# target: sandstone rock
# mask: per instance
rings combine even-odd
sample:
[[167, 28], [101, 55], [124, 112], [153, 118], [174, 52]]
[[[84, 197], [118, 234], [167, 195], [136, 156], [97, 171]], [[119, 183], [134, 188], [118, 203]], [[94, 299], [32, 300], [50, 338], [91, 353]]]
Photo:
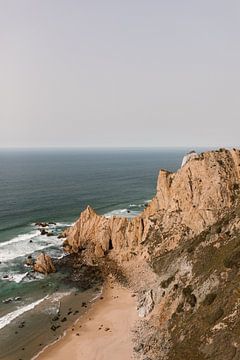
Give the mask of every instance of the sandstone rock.
[[153, 294], [152, 290], [148, 290], [150, 291], [147, 291], [139, 302], [138, 309], [138, 313], [140, 317], [145, 317], [153, 310], [154, 306]]
[[182, 167], [189, 161], [193, 159], [198, 157], [198, 154], [194, 151], [190, 151], [189, 153], [184, 156], [181, 166]]
[[222, 149], [218, 151], [211, 151], [198, 155], [194, 153], [189, 154], [184, 162], [184, 166], [175, 173], [160, 169], [157, 185], [157, 194], [140, 215], [130, 220], [126, 218], [116, 217], [107, 218], [99, 215], [89, 206], [81, 213], [80, 217], [74, 225], [68, 229], [65, 245], [65, 251], [75, 252], [93, 245], [93, 252], [97, 257], [101, 257], [112, 249], [118, 252], [124, 250], [130, 251], [146, 242], [151, 232], [158, 230], [158, 236], [162, 238], [162, 242], [158, 246], [160, 252], [174, 248], [182, 241], [192, 235], [197, 234], [216, 222], [224, 212], [232, 207], [236, 199], [236, 193], [240, 186], [240, 151], [235, 149], [230, 151]]
[[42, 253], [36, 258], [36, 260], [34, 264], [34, 271], [45, 274], [47, 274], [55, 272], [56, 270], [54, 266], [51, 258], [49, 255]]

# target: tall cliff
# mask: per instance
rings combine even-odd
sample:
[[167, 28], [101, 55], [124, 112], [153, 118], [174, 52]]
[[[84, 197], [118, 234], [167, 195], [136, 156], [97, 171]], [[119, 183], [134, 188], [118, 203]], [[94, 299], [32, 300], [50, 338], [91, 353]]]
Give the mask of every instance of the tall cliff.
[[240, 151], [235, 149], [231, 150], [221, 149], [217, 151], [211, 151], [190, 157], [186, 163], [175, 173], [171, 173], [165, 170], [160, 170], [157, 185], [157, 193], [145, 211], [137, 217], [130, 220], [119, 217], [107, 218], [99, 215], [89, 206], [80, 215], [79, 219], [69, 231], [65, 244], [66, 251], [75, 252], [90, 247], [97, 257], [103, 257], [110, 249], [118, 250], [131, 251], [147, 241], [149, 235], [152, 231], [161, 229], [162, 241], [159, 245], [159, 251], [174, 248], [181, 241], [201, 232], [210, 225], [215, 223], [226, 211], [234, 205], [236, 199], [235, 194], [239, 187], [240, 181]]
[[181, 168], [175, 174], [164, 170], [160, 171], [157, 183], [157, 193], [147, 208], [137, 217], [131, 220], [118, 217], [107, 218], [99, 215], [90, 207], [81, 213], [80, 217], [68, 233], [64, 244], [66, 252], [80, 252], [84, 259], [106, 264], [109, 269], [111, 262], [118, 268], [138, 295], [138, 311], [142, 319], [135, 330], [135, 346], [136, 358], [142, 360], [240, 360], [240, 354], [240, 221], [240, 150], [229, 150], [221, 149], [186, 157]]

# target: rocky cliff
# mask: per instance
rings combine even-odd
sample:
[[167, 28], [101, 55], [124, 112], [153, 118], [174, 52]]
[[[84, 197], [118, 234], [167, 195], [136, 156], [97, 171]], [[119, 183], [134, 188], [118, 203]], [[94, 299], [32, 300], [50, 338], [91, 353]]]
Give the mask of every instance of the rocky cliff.
[[64, 245], [67, 252], [80, 253], [85, 260], [107, 264], [113, 264], [120, 269], [123, 277], [138, 295], [138, 311], [142, 319], [135, 330], [135, 345], [136, 359], [146, 360], [240, 360], [240, 206], [240, 151], [235, 149], [231, 150], [222, 149], [186, 157], [182, 166], [175, 174], [162, 169], [157, 180], [157, 194], [142, 214], [131, 220], [118, 217], [107, 218], [99, 215], [90, 207], [81, 213], [80, 217], [68, 232]]
[[235, 194], [238, 189], [240, 180], [240, 151], [235, 149], [231, 150], [219, 149], [221, 150], [203, 153], [189, 158], [181, 169], [175, 173], [171, 173], [165, 170], [160, 170], [157, 185], [157, 194], [143, 213], [131, 220], [119, 217], [107, 218], [99, 215], [89, 206], [81, 214], [79, 219], [69, 231], [65, 244], [66, 251], [75, 252], [91, 247], [97, 257], [103, 257], [109, 250], [122, 251], [131, 251], [145, 243], [149, 235], [154, 229], [161, 230], [162, 238], [168, 237], [166, 248], [176, 247], [180, 241], [201, 232], [208, 226], [216, 222], [227, 210], [233, 206], [236, 200]]

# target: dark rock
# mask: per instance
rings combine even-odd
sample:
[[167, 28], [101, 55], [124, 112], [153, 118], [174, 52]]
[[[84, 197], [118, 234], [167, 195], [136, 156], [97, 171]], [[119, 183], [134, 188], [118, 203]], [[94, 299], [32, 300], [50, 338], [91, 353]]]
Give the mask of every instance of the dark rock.
[[33, 266], [34, 265], [34, 261], [31, 255], [29, 255], [26, 260], [25, 263], [25, 264], [29, 266]]
[[143, 343], [141, 343], [139, 344], [134, 347], [134, 351], [136, 352], [140, 352], [143, 348], [144, 344], [143, 346]]
[[216, 293], [211, 293], [207, 294], [203, 302], [203, 305], [211, 305], [214, 301], [217, 295]]
[[13, 298], [9, 298], [1, 301], [3, 302], [1, 303], [7, 304], [13, 301]]
[[162, 288], [166, 289], [171, 283], [173, 280], [174, 282], [175, 276], [170, 276], [169, 278], [161, 282], [161, 284]]
[[224, 312], [225, 311], [221, 308], [218, 308], [217, 310], [207, 316], [207, 320], [210, 325], [214, 325], [216, 322], [218, 320], [223, 316]]
[[43, 227], [47, 227], [49, 224], [46, 222], [37, 222], [36, 221], [35, 226]]
[[61, 322], [63, 322], [67, 321], [67, 318], [65, 317], [61, 319]]
[[54, 326], [56, 325], [52, 325], [51, 328], [52, 331], [56, 331], [60, 326], [61, 325]]

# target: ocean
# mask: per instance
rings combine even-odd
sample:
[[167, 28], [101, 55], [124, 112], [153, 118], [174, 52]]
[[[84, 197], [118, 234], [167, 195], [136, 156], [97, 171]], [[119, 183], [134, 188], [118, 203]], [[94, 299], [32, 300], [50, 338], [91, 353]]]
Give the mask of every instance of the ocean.
[[[28, 255], [35, 257], [42, 249], [55, 258], [63, 256], [61, 246], [62, 240], [57, 238], [58, 233], [66, 227], [71, 225], [79, 216], [80, 212], [89, 204], [100, 214], [133, 217], [140, 213], [144, 207], [155, 194], [157, 177], [160, 167], [174, 172], [180, 167], [183, 156], [189, 149], [163, 148], [165, 149], [84, 149], [20, 150], [0, 150], [0, 346], [1, 350], [0, 359], [29, 359], [49, 342], [57, 339], [63, 332], [68, 322], [59, 330], [58, 336], [50, 330], [52, 317], [59, 309], [59, 301], [64, 309], [77, 303], [78, 296], [87, 298], [88, 294], [82, 294], [64, 279], [66, 274], [58, 273], [47, 276], [33, 274], [25, 262]], [[41, 235], [39, 230], [35, 223], [40, 221], [55, 222], [51, 226], [54, 236]], [[75, 291], [75, 300], [69, 296]], [[41, 325], [44, 320], [44, 330]], [[32, 345], [29, 349], [29, 341]]]

